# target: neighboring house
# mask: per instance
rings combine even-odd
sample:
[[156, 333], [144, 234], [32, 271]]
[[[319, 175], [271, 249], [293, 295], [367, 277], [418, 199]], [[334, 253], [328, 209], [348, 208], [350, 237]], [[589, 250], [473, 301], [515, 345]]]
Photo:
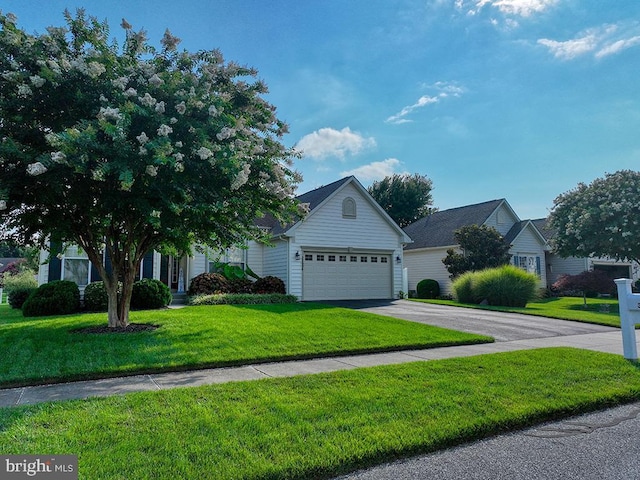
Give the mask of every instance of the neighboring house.
[[[555, 283], [562, 274], [576, 275], [586, 270], [601, 270], [607, 273], [612, 279], [619, 278], [624, 278], [637, 279], [640, 273], [640, 269], [637, 263], [629, 261], [617, 261], [612, 259], [601, 257], [571, 257], [563, 258], [550, 249], [546, 257], [546, 265], [547, 281], [549, 287]], [[547, 218], [532, 220], [532, 222], [545, 238], [548, 244], [552, 247], [552, 241], [556, 231], [549, 227]]]
[[[247, 265], [259, 276], [273, 275], [285, 281], [287, 292], [303, 300], [379, 299], [396, 298], [403, 287], [403, 247], [411, 241], [408, 235], [387, 215], [355, 177], [350, 176], [299, 196], [298, 201], [309, 204], [310, 212], [304, 219], [284, 227], [267, 215], [256, 223], [269, 232], [271, 237], [271, 247], [251, 240], [242, 248], [229, 249], [224, 252], [194, 252], [191, 256], [179, 258], [161, 255], [157, 252], [150, 252], [141, 264], [140, 277], [160, 279], [176, 292], [186, 290], [191, 279], [200, 273], [212, 271], [216, 261], [225, 261], [243, 267]], [[49, 261], [40, 268], [39, 283], [63, 278], [76, 281], [81, 288], [99, 278], [83, 252], [69, 247], [60, 257], [48, 258], [44, 251], [40, 259]]]
[[436, 212], [405, 227], [404, 231], [414, 242], [405, 247], [404, 256], [405, 266], [408, 270], [409, 291], [414, 290], [420, 280], [429, 278], [439, 282], [442, 294], [451, 294], [451, 283], [450, 274], [442, 262], [448, 249], [461, 251], [454, 237], [454, 232], [464, 226], [473, 225], [494, 227], [511, 246], [509, 251], [512, 256], [512, 264], [538, 275], [540, 288], [547, 287], [546, 269], [544, 268], [546, 252], [549, 248], [546, 240], [530, 220], [521, 220], [504, 198], [490, 201]]

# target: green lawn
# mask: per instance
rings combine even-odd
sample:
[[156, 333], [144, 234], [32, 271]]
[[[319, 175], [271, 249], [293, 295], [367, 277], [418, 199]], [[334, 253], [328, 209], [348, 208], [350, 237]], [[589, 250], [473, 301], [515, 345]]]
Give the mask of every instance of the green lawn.
[[587, 298], [587, 308], [585, 308], [583, 298], [573, 297], [552, 297], [529, 302], [525, 308], [492, 306], [488, 306], [469, 304], [464, 304], [449, 300], [434, 300], [412, 299], [410, 300], [421, 302], [498, 311], [512, 312], [549, 317], [553, 318], [578, 321], [616, 327], [620, 326], [618, 303], [617, 299], [593, 298]]
[[0, 305], [0, 386], [23, 385], [86, 378], [94, 378], [142, 372], [163, 371], [232, 365], [279, 360], [310, 358], [336, 355], [490, 342], [492, 338], [427, 326], [416, 323], [345, 309], [307, 303], [301, 304], [249, 306], [206, 306], [132, 312], [130, 321], [138, 323], [151, 323], [161, 327], [152, 332], [94, 334], [71, 332], [75, 329], [106, 324], [106, 314], [90, 314], [35, 318], [23, 318], [20, 311]]
[[353, 370], [334, 373], [132, 394], [122, 396], [0, 409], [0, 450], [5, 454], [78, 454], [80, 479], [174, 478], [224, 479], [300, 479], [328, 477], [397, 458], [435, 450], [548, 420], [640, 398], [640, 367], [614, 355], [563, 348], [517, 352]]

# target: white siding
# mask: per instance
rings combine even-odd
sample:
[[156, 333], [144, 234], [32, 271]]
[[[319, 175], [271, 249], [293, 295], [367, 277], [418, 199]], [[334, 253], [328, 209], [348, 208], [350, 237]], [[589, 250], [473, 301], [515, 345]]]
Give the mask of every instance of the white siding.
[[264, 247], [263, 256], [263, 265], [262, 276], [274, 276], [279, 278], [284, 281], [288, 293], [289, 291], [289, 282], [287, 273], [288, 267], [288, 242], [285, 240], [276, 240], [273, 247], [267, 246]]
[[576, 275], [590, 268], [589, 263], [587, 258], [571, 257], [563, 258], [555, 254], [548, 254], [547, 259], [548, 264], [547, 269], [549, 274], [548, 285], [550, 286], [558, 280], [559, 276], [565, 274], [572, 275]]
[[451, 247], [438, 247], [427, 249], [404, 251], [405, 263], [408, 268], [409, 290], [416, 290], [416, 286], [418, 282], [424, 279], [431, 279], [435, 280], [439, 283], [442, 296], [451, 294], [451, 285], [450, 274], [441, 260], [446, 257], [446, 250]]
[[539, 284], [540, 288], [546, 288], [547, 284], [545, 261], [545, 254], [544, 247], [539, 236], [533, 231], [531, 224], [528, 224], [526, 228], [520, 233], [514, 242], [509, 252], [512, 255], [518, 256], [537, 257], [540, 259], [540, 279]]
[[[396, 263], [396, 257], [402, 258], [402, 236], [359, 191], [354, 185], [348, 183], [344, 188], [331, 197], [324, 205], [314, 210], [312, 214], [294, 228], [290, 248], [290, 257], [298, 251], [302, 254], [303, 248], [309, 250], [315, 248], [341, 248], [356, 251], [363, 249], [387, 253], [392, 256], [393, 274], [393, 293], [395, 297], [402, 288], [402, 262]], [[291, 261], [289, 293], [299, 295], [302, 291], [302, 271], [301, 262]], [[354, 198], [356, 205], [356, 218], [343, 218], [343, 202], [347, 197]]]
[[268, 248], [262, 244], [254, 241], [248, 241], [248, 248], [246, 254], [246, 261], [249, 268], [255, 273], [259, 276], [263, 276], [263, 256], [264, 250]]
[[39, 266], [37, 279], [38, 281], [38, 286], [48, 282], [49, 272], [49, 262], [48, 264], [49, 256], [49, 252], [41, 249], [39, 255], [39, 260], [40, 266]]
[[494, 211], [485, 222], [484, 225], [495, 228], [501, 235], [505, 236], [514, 224], [520, 220], [516, 217], [515, 217], [508, 207], [504, 203]]

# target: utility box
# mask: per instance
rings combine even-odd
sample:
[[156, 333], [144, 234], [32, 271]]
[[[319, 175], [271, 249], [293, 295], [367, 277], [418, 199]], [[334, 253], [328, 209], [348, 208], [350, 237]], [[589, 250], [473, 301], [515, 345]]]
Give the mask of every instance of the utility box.
[[632, 280], [628, 279], [614, 279], [617, 286], [619, 305], [624, 358], [631, 360], [638, 360], [635, 328], [635, 324], [640, 324], [640, 294], [633, 294], [631, 288]]

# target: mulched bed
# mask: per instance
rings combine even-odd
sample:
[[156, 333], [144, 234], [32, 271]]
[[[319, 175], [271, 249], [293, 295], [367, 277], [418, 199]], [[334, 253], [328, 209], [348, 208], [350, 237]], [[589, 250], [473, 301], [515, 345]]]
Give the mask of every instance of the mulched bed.
[[137, 323], [131, 323], [126, 327], [114, 327], [112, 328], [105, 325], [84, 328], [72, 330], [71, 333], [93, 334], [112, 333], [136, 333], [156, 330], [160, 326], [151, 324]]

